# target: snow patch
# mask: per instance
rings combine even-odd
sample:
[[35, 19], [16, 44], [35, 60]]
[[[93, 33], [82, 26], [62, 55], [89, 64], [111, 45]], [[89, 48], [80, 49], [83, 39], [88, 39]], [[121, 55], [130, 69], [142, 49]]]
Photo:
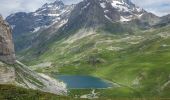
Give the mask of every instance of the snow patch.
[[35, 27], [33, 33], [38, 32], [41, 28], [42, 27], [37, 27], [36, 29]]
[[54, 16], [52, 17], [59, 16], [60, 16], [60, 14], [48, 14], [48, 16]]
[[124, 3], [125, 2], [114, 1], [111, 3], [112, 6], [120, 11], [124, 11], [129, 12], [129, 8], [126, 6], [129, 6]]
[[89, 2], [87, 5], [80, 9], [82, 10], [86, 9], [90, 4]]
[[109, 12], [109, 10], [104, 10], [104, 14], [105, 13]]
[[106, 15], [103, 15], [110, 21], [111, 21], [113, 20]]
[[106, 4], [103, 2], [104, 3], [100, 3], [100, 5], [102, 8], [106, 8]]
[[121, 23], [122, 22], [127, 22], [131, 20], [131, 19], [123, 17], [122, 15], [120, 18]]

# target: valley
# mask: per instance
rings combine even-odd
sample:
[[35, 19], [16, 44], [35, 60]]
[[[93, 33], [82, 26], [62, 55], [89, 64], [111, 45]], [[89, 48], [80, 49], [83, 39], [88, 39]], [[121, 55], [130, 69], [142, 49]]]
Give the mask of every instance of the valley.
[[[0, 93], [5, 87], [5, 90], [14, 91], [21, 93], [21, 98], [23, 93], [32, 97], [37, 100], [36, 93], [39, 98], [43, 100], [49, 97], [53, 100], [57, 98], [61, 98], [61, 100], [71, 100], [92, 99], [107, 100], [126, 99], [157, 100], [170, 98], [170, 50], [170, 19], [169, 15], [161, 17], [149, 12], [144, 9], [139, 7], [129, 0], [84, 0], [78, 4], [66, 5], [60, 0], [56, 0], [55, 2], [45, 4], [34, 12], [20, 12], [9, 15], [6, 19], [10, 26], [8, 26], [9, 30], [13, 33], [13, 37], [15, 48], [15, 53], [11, 37], [6, 36], [2, 42], [0, 39], [0, 47], [6, 48], [8, 49], [0, 49], [0, 71], [0, 80], [2, 80], [0, 87]], [[7, 97], [4, 93], [0, 98]], [[1, 33], [5, 33], [4, 28]], [[8, 54], [6, 57], [6, 50]]]
[[[30, 62], [24, 61], [33, 69], [38, 72], [51, 74], [52, 73], [57, 73], [60, 75], [66, 74], [67, 75], [89, 75], [102, 78], [121, 85], [118, 89], [118, 91], [125, 92], [124, 96], [125, 95], [131, 97], [135, 96], [137, 97], [139, 96], [135, 92], [142, 94], [143, 97], [148, 97], [157, 95], [164, 97], [168, 96], [169, 92], [168, 92], [167, 88], [161, 89], [166, 83], [169, 79], [169, 68], [166, 66], [169, 66], [169, 49], [170, 51], [169, 44], [170, 39], [168, 35], [170, 27], [168, 26], [157, 29], [152, 29], [145, 31], [139, 31], [131, 35], [125, 33], [121, 35], [117, 35], [106, 33], [101, 32], [88, 35], [80, 39], [74, 35], [69, 38], [56, 42], [52, 45], [49, 48], [44, 54], [34, 59]], [[111, 91], [109, 88], [108, 91], [114, 94], [117, 93], [116, 89], [112, 87]], [[45, 66], [44, 62], [45, 63], [49, 63], [50, 61], [50, 65]], [[44, 67], [38, 67], [43, 63]], [[122, 93], [120, 93], [119, 97], [122, 97]], [[170, 87], [167, 84], [166, 87]], [[108, 90], [103, 90], [106, 92]], [[28, 55], [30, 56], [30, 52]]]

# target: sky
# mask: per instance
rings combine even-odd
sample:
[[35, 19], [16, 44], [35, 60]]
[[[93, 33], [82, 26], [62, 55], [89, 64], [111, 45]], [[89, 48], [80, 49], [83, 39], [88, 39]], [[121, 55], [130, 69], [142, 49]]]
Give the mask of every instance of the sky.
[[[13, 13], [19, 12], [23, 11], [21, 12], [32, 12], [41, 7], [43, 4], [55, 1], [56, 0], [0, 0], [0, 14], [2, 14], [4, 18], [5, 17]], [[170, 0], [132, 0], [132, 2], [148, 11], [153, 13], [159, 16], [164, 16], [162, 15], [170, 14]], [[79, 2], [82, 0], [61, 0], [66, 4], [70, 4]]]

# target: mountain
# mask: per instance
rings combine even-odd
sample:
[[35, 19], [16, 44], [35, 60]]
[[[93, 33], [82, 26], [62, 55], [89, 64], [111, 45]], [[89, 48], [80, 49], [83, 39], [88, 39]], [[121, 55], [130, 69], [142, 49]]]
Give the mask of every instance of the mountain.
[[[21, 49], [29, 47], [29, 45], [31, 45], [33, 40], [40, 34], [36, 33], [39, 31], [41, 31], [50, 27], [56, 23], [61, 23], [57, 25], [59, 28], [62, 24], [66, 23], [70, 13], [74, 6], [75, 5], [64, 5], [62, 1], [58, 0], [55, 1], [55, 2], [47, 4], [47, 3], [45, 4], [40, 8], [34, 12], [28, 13], [23, 12], [19, 12], [14, 14], [12, 14], [6, 18], [6, 21], [11, 25], [14, 39], [14, 43], [17, 45], [15, 47], [17, 51]], [[29, 39], [25, 38], [27, 37], [31, 37]], [[23, 42], [24, 41], [26, 42]]]
[[[56, 29], [52, 27], [56, 27], [56, 24], [58, 25], [60, 23], [57, 23], [39, 33], [39, 36], [32, 42], [35, 43], [31, 45], [26, 49], [35, 49], [31, 51], [36, 51], [32, 54], [35, 55], [40, 55], [48, 49], [47, 45], [62, 39], [70, 36], [77, 33], [80, 30], [88, 30], [93, 29], [93, 31], [103, 31], [114, 34], [122, 34], [126, 33], [128, 34], [132, 34], [137, 30], [143, 30], [148, 29], [152, 27], [152, 25], [156, 24], [160, 19], [159, 17], [151, 13], [146, 12], [145, 10], [137, 6], [131, 2], [127, 0], [85, 0], [75, 5], [75, 6], [73, 10], [71, 11], [67, 22], [63, 24], [58, 28]], [[85, 31], [78, 35], [79, 37], [83, 37], [82, 33], [86, 34]], [[28, 35], [26, 39], [30, 39]]]
[[63, 4], [63, 2], [59, 0], [58, 2], [58, 0], [53, 3], [45, 4], [40, 8], [34, 12], [28, 13], [21, 12], [13, 14], [7, 17], [6, 20], [12, 26], [13, 30], [14, 36], [21, 35], [25, 33], [32, 32], [36, 32], [42, 28], [46, 28], [51, 26], [49, 25], [53, 25], [52, 24], [61, 20], [67, 19], [68, 15], [68, 14], [72, 8], [72, 6], [68, 6]]
[[[24, 45], [26, 47], [17, 51], [17, 57], [21, 59], [24, 63], [28, 64], [31, 69], [37, 72], [44, 73], [49, 73], [49, 75], [57, 74], [66, 75], [88, 75], [102, 78], [118, 84], [121, 86], [119, 87], [112, 87], [108, 89], [97, 89], [96, 91], [100, 94], [99, 98], [105, 97], [109, 98], [120, 97], [131, 97], [137, 98], [158, 97], [162, 98], [169, 97], [170, 89], [169, 71], [170, 61], [169, 63], [170, 55], [170, 33], [169, 35], [170, 27], [167, 25], [160, 27], [156, 27], [154, 26], [162, 22], [162, 18], [148, 12], [132, 3], [128, 0], [85, 0], [75, 5], [68, 15], [66, 23], [59, 24], [63, 22], [57, 22], [46, 29], [40, 30], [30, 35], [24, 35], [24, 39], [20, 37], [21, 41], [25, 44], [25, 40], [31, 40], [32, 44]], [[91, 90], [82, 90], [79, 89], [70, 91], [75, 95], [83, 95], [83, 93], [91, 92]]]
[[[130, 30], [131, 27], [129, 27], [125, 24], [130, 23], [137, 25], [138, 27], [140, 26], [143, 28], [148, 27], [154, 24], [153, 20], [156, 22], [156, 21], [160, 18], [155, 15], [151, 13], [146, 12], [145, 10], [139, 7], [138, 7], [130, 1], [128, 0], [84, 0], [84, 1], [76, 5], [76, 6], [72, 12], [71, 13], [67, 25], [66, 23], [64, 28], [65, 30], [74, 29], [78, 29], [82, 27], [86, 27], [84, 28], [91, 27], [105, 27], [105, 28], [112, 26], [112, 32], [119, 32], [126, 31]], [[128, 29], [125, 28], [128, 27]], [[117, 27], [116, 25], [117, 23]]]
[[153, 26], [156, 27], [162, 27], [166, 26], [170, 24], [170, 14], [164, 16], [162, 16], [160, 22]]
[[[70, 18], [68, 22], [68, 26], [77, 27], [77, 26], [82, 27], [86, 27], [99, 26], [106, 23], [106, 21], [113, 22], [125, 22], [129, 21], [138, 17], [144, 13], [144, 10], [137, 7], [133, 4], [131, 2], [118, 0], [84, 0], [84, 1], [76, 5], [75, 9], [72, 12], [70, 16]], [[77, 20], [76, 24], [74, 24], [78, 26], [71, 25], [76, 22], [75, 21], [76, 19], [80, 19], [82, 20]], [[82, 24], [84, 25], [81, 25]]]
[[161, 18], [163, 21], [164, 22], [168, 21], [169, 23], [170, 19], [170, 14], [169, 14], [167, 15], [166, 15]]
[[64, 83], [58, 81], [49, 77], [49, 76], [42, 74], [38, 74], [32, 71], [26, 66], [20, 62], [16, 60], [15, 56], [14, 47], [12, 40], [11, 28], [8, 24], [8, 23], [3, 20], [1, 16], [0, 17], [0, 84], [11, 84], [22, 87], [36, 89], [46, 92], [48, 92], [56, 94], [65, 95], [67, 92], [67, 90]]
[[26, 49], [32, 48], [32, 46], [37, 47], [38, 45], [43, 46], [44, 42], [51, 41], [65, 37], [74, 32], [82, 28], [90, 28], [92, 27], [98, 29], [96, 28], [103, 30], [113, 33], [121, 33], [126, 32], [131, 34], [134, 30], [143, 29], [147, 29], [151, 27], [153, 25], [158, 22], [159, 18], [155, 15], [151, 13], [146, 12], [145, 10], [139, 7], [138, 7], [130, 1], [128, 0], [85, 0], [76, 5], [64, 5], [61, 0], [56, 0], [55, 2], [43, 5], [43, 6], [34, 12], [30, 13], [24, 13], [22, 12], [10, 15], [6, 19], [10, 24], [13, 28], [15, 48], [17, 52], [22, 51]]

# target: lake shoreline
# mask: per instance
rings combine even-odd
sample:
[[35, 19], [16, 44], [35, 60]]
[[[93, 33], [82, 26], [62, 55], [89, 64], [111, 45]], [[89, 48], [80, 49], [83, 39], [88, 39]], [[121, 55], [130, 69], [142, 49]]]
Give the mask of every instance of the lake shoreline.
[[67, 75], [63, 74], [65, 75], [59, 74], [52, 74], [53, 78], [54, 78], [63, 82], [66, 84], [67, 84], [67, 88], [70, 89], [78, 89], [82, 90], [91, 89], [109, 89], [114, 87], [118, 87], [118, 85], [117, 84], [101, 78], [90, 75]]

